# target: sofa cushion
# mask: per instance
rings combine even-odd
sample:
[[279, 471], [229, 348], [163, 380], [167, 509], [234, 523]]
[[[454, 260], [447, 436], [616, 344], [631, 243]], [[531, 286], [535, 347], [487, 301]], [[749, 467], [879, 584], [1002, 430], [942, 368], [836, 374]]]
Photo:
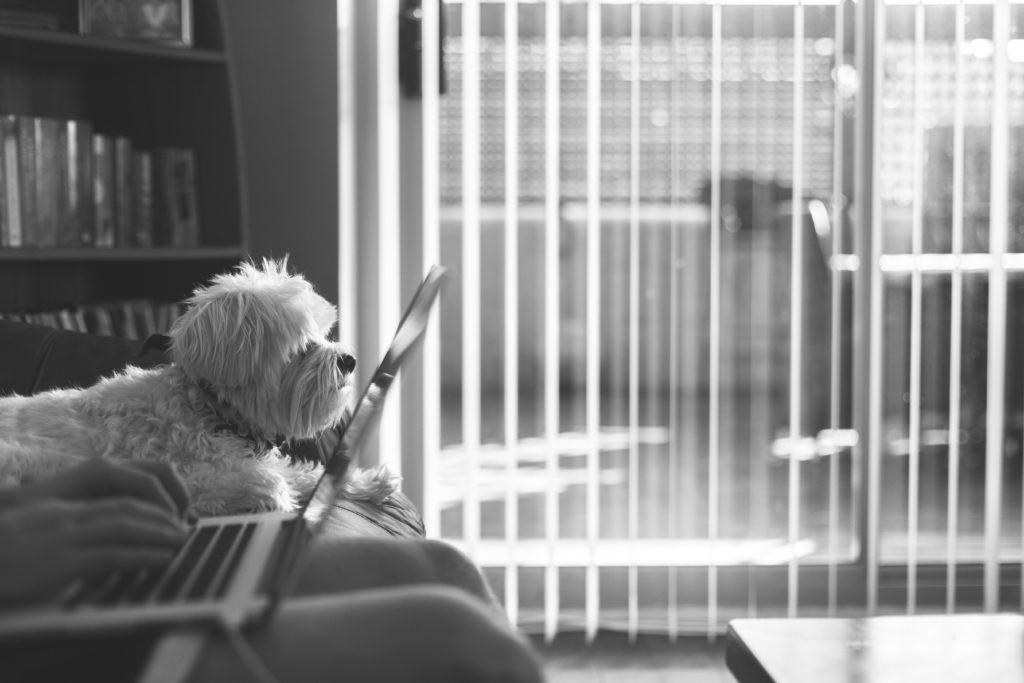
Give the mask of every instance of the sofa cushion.
[[142, 367], [151, 367], [168, 362], [166, 355], [158, 350], [143, 351], [143, 342], [58, 329], [44, 326], [0, 319], [0, 396], [13, 393], [27, 395], [56, 388], [85, 387], [124, 368], [129, 363]]

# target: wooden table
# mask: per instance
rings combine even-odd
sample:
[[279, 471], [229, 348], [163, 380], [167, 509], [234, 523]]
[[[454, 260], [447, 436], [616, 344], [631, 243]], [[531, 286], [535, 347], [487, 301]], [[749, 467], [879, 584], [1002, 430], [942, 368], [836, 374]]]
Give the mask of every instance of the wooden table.
[[730, 622], [726, 637], [726, 663], [739, 683], [917, 682], [984, 683], [1024, 682], [1024, 616], [1014, 614], [972, 615], [942, 616], [893, 616], [851, 619], [784, 618], [738, 619]]

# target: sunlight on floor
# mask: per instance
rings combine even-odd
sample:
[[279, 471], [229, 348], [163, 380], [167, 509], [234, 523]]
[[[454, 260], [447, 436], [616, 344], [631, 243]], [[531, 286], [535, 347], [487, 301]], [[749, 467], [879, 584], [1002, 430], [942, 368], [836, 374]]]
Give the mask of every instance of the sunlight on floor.
[[[516, 445], [515, 456], [519, 466], [546, 463], [549, 452], [557, 452], [560, 457], [585, 457], [591, 451], [613, 451], [629, 448], [630, 434], [626, 427], [605, 427], [595, 442], [587, 434], [580, 432], [562, 432], [553, 443], [538, 437], [520, 439]], [[480, 501], [503, 500], [510, 485], [506, 469], [511, 453], [504, 444], [483, 444], [477, 459], [477, 494]], [[464, 498], [467, 473], [465, 449], [460, 445], [444, 448], [441, 452], [439, 503], [444, 507], [460, 504]], [[515, 489], [519, 494], [540, 493], [548, 490], [548, 474], [541, 469], [519, 471], [514, 482]], [[669, 441], [667, 429], [659, 427], [637, 429], [638, 444], [667, 446]], [[560, 493], [570, 485], [581, 485], [587, 482], [585, 469], [559, 469], [556, 487]], [[612, 485], [625, 483], [627, 475], [625, 468], [604, 469], [599, 474], [599, 484]]]

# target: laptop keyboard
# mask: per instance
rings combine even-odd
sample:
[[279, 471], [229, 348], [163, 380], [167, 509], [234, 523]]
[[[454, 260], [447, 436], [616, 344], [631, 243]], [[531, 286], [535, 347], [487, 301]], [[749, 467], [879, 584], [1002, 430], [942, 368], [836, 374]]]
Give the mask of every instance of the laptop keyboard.
[[82, 582], [64, 603], [67, 609], [80, 607], [143, 604], [169, 604], [223, 597], [254, 534], [256, 523], [250, 522], [197, 527], [171, 562], [166, 567], [122, 573], [93, 582]]

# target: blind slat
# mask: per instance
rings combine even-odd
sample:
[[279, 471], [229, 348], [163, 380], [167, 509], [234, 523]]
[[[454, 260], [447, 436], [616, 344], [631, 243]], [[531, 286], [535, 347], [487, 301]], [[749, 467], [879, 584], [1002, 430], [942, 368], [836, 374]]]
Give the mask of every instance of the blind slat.
[[560, 199], [560, 59], [561, 3], [557, 0], [547, 0], [545, 20], [545, 183], [544, 372], [545, 436], [548, 446], [546, 465], [547, 472], [545, 529], [551, 557], [545, 573], [545, 636], [550, 642], [557, 633], [559, 610], [559, 575], [555, 557], [559, 533], [558, 486], [559, 452], [556, 445], [559, 433], [559, 376], [560, 282], [559, 255], [560, 221], [559, 211]]
[[506, 189], [505, 205], [504, 340], [505, 349], [504, 386], [504, 424], [507, 455], [506, 468], [507, 478], [505, 504], [505, 535], [509, 550], [509, 561], [505, 569], [505, 607], [510, 622], [515, 625], [518, 620], [519, 594], [518, 567], [515, 554], [519, 535], [518, 522], [519, 416], [518, 412], [519, 382], [519, 279], [518, 275], [519, 261], [518, 237], [519, 227], [519, 133], [519, 69], [518, 56], [519, 44], [518, 27], [519, 9], [517, 0], [507, 0], [505, 7], [505, 96], [506, 100], [504, 181]]
[[[635, 540], [639, 534], [639, 311], [640, 304], [639, 287], [639, 239], [640, 127], [640, 53], [641, 41], [639, 0], [634, 0], [631, 7], [631, 33], [630, 134], [630, 178], [629, 269], [628, 374], [628, 426], [629, 432], [628, 463], [628, 536]], [[632, 564], [628, 569], [629, 596], [628, 601], [628, 633], [631, 640], [636, 638], [639, 620], [638, 599], [638, 568]]]
[[[881, 274], [882, 236], [881, 201], [879, 195], [878, 166], [881, 148], [881, 136], [874, 134], [874, 123], [882, 120], [882, 78], [869, 79], [871, 94], [861, 100], [857, 170], [858, 196], [870, 198], [871, 206], [858, 205], [859, 217], [867, 216], [870, 233], [868, 244], [868, 282], [867, 301], [862, 303], [868, 322], [866, 432], [866, 503], [861, 509], [866, 546], [864, 554], [866, 563], [866, 610], [870, 616], [878, 610], [878, 585], [880, 558], [880, 545], [882, 385], [882, 323], [883, 278]], [[884, 74], [884, 57], [886, 17], [884, 6], [862, 2], [859, 6], [862, 26], [872, 28], [870, 33], [862, 34], [865, 47], [857, 52], [861, 60], [857, 70], [865, 72], [863, 61], [872, 60], [871, 73]], [[860, 153], [864, 145], [872, 146], [868, 157]]]
[[[842, 382], [843, 364], [841, 339], [843, 324], [844, 279], [842, 270], [833, 266], [830, 273], [830, 380], [829, 403], [829, 428], [834, 435], [841, 427], [840, 418]], [[831, 230], [831, 263], [836, 264], [844, 248], [844, 179], [845, 109], [842, 95], [837, 90], [833, 92], [833, 142]], [[828, 590], [827, 616], [836, 616], [839, 590], [838, 581], [839, 555], [840, 488], [839, 458], [831, 458], [829, 464], [828, 497]], [[837, 73], [845, 66], [845, 10], [841, 5], [834, 13], [834, 38], [836, 42], [834, 64]]]
[[[793, 119], [793, 150], [792, 154], [793, 194], [791, 225], [791, 292], [790, 307], [789, 442], [791, 446], [788, 474], [788, 535], [790, 544], [794, 544], [799, 540], [801, 507], [800, 465], [796, 445], [801, 434], [803, 338], [803, 314], [804, 258], [803, 209], [804, 59], [804, 42], [805, 26], [803, 5], [798, 3], [794, 8]], [[799, 589], [799, 560], [795, 557], [790, 560], [787, 572], [787, 614], [791, 617], [797, 616]]]
[[[956, 6], [956, 22], [954, 48], [956, 52], [953, 156], [952, 231], [951, 252], [958, 257], [963, 250], [964, 214], [964, 154], [965, 132], [965, 59], [963, 48], [965, 44], [965, 6], [961, 3]], [[960, 438], [951, 438], [948, 456], [947, 521], [946, 612], [955, 612], [957, 585], [956, 573], [959, 518]], [[963, 272], [955, 269], [951, 275], [949, 384], [951, 388], [960, 386], [961, 378], [963, 283]], [[950, 390], [949, 435], [959, 435], [961, 428], [961, 392]]]
[[[916, 611], [917, 589], [917, 552], [919, 503], [921, 405], [921, 380], [922, 276], [919, 270], [911, 275], [911, 296], [909, 393], [910, 397], [908, 436], [909, 445], [908, 462], [907, 518], [907, 591], [906, 612], [911, 615]], [[914, 25], [913, 167], [912, 233], [912, 255], [919, 256], [922, 250], [924, 207], [924, 167], [923, 74], [925, 63], [925, 7], [920, 4], [915, 8]]]
[[[713, 543], [718, 540], [719, 450], [720, 437], [721, 317], [721, 234], [722, 134], [722, 90], [723, 72], [722, 7], [716, 4], [712, 7], [710, 159], [710, 247], [709, 288], [710, 292], [709, 339], [708, 496], [708, 537]], [[708, 570], [707, 630], [708, 638], [713, 638], [718, 626], [718, 566], [712, 562]]]
[[[357, 327], [358, 240], [356, 200], [357, 195], [355, 167], [355, 154], [342, 152], [339, 156], [339, 251], [338, 255], [339, 271], [338, 293], [339, 309], [339, 330], [341, 338], [352, 338]], [[355, 53], [354, 26], [354, 15], [355, 9], [353, 0], [341, 0], [338, 5], [337, 18], [339, 41], [338, 55], [339, 85], [339, 145], [344, 150], [355, 149], [356, 133], [356, 86], [358, 66]]]
[[[437, 468], [441, 444], [441, 388], [440, 326], [435, 323], [426, 328], [423, 344], [423, 394], [422, 399], [423, 421], [423, 493], [424, 521], [428, 537], [440, 537], [441, 518], [440, 507], [435, 495], [439, 484]], [[422, 211], [422, 230], [423, 234], [422, 265], [424, 272], [432, 265], [440, 263], [440, 185], [437, 171], [440, 167], [440, 151], [438, 135], [423, 134]], [[439, 65], [436, 60], [426, 59], [422, 61], [423, 90], [422, 111], [424, 131], [438, 130], [440, 118], [440, 80]], [[423, 8], [423, 53], [429, 55], [439, 53], [440, 4], [427, 2]]]
[[984, 607], [986, 612], [996, 612], [999, 602], [999, 573], [1003, 462], [1005, 405], [1007, 276], [1003, 258], [1007, 250], [1009, 190], [1008, 183], [1009, 109], [1009, 74], [1010, 6], [1008, 0], [995, 0], [993, 39], [994, 46], [992, 135], [991, 142], [989, 244], [994, 266], [989, 276], [987, 396], [986, 400], [985, 515]]
[[587, 337], [586, 386], [586, 428], [589, 444], [587, 456], [587, 535], [591, 550], [586, 569], [585, 634], [588, 642], [592, 642], [598, 631], [600, 610], [599, 575], [596, 548], [599, 536], [600, 462], [599, 440], [600, 422], [601, 293], [601, 195], [600, 190], [601, 172], [601, 61], [601, 0], [588, 0], [587, 83], [588, 116], [587, 121], [587, 196], [586, 315]]
[[[680, 226], [672, 219], [669, 252], [669, 393], [668, 397], [669, 451], [668, 483], [669, 497], [669, 537], [675, 539], [681, 535], [679, 519], [682, 513], [680, 502], [680, 461], [684, 456], [681, 445], [679, 417], [679, 397], [681, 381], [680, 344], [679, 333], [681, 302], [680, 298], [681, 262], [679, 230]], [[682, 105], [678, 78], [672, 80], [670, 95], [670, 110], [673, 114], [670, 124], [670, 144], [671, 154], [670, 169], [672, 193], [670, 215], [675, 216], [677, 212], [680, 169], [680, 131], [675, 114]], [[668, 570], [667, 603], [667, 628], [670, 641], [675, 641], [679, 632], [679, 609], [678, 570], [671, 566]], [[680, 8], [673, 4], [671, 20], [671, 63], [674, 72], [679, 70]]]
[[479, 462], [481, 408], [480, 349], [481, 342], [480, 259], [480, 107], [480, 15], [479, 0], [465, 0], [462, 11], [464, 49], [463, 56], [463, 156], [462, 179], [463, 206], [462, 239], [462, 336], [463, 340], [462, 361], [462, 434], [467, 456], [467, 482], [463, 513], [463, 531], [473, 557], [475, 544], [480, 537]]

